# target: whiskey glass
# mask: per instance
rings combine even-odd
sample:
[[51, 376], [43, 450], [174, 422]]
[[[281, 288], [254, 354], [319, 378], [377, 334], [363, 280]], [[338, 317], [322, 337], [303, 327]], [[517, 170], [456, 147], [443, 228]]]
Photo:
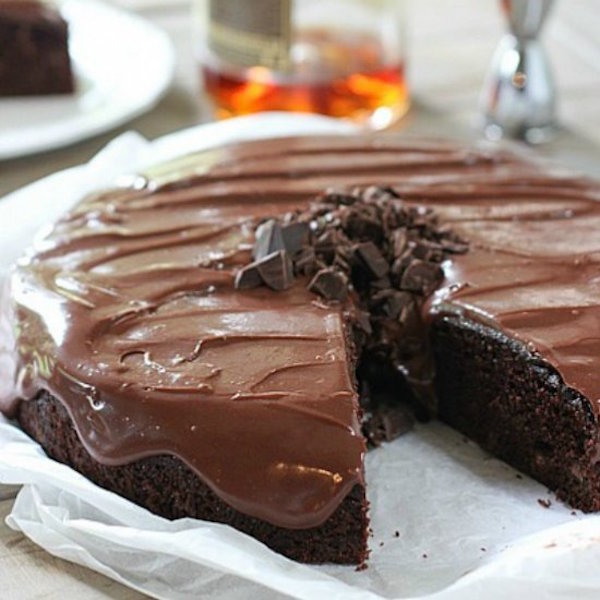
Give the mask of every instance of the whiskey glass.
[[197, 60], [204, 85], [204, 92], [212, 101], [217, 119], [262, 111], [295, 111], [317, 113], [342, 118], [377, 129], [386, 127], [405, 114], [410, 105], [405, 70], [405, 25], [404, 4], [401, 0], [237, 0], [195, 0], [194, 15]]

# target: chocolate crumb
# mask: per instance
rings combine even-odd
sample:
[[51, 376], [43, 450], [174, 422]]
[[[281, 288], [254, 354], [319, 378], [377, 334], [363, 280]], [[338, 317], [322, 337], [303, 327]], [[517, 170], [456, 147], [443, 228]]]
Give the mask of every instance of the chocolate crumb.
[[384, 542], [382, 540], [379, 544], [380, 547], [383, 547], [384, 546]]
[[546, 508], [550, 508], [551, 504], [552, 504], [550, 500], [548, 499], [538, 499], [537, 501], [542, 507]]
[[428, 558], [428, 555], [425, 553], [423, 553], [422, 556], [425, 560], [426, 559]]
[[394, 537], [398, 538], [399, 536], [400, 538], [400, 534], [398, 530], [397, 529], [394, 533]]
[[481, 547], [480, 549], [482, 552], [486, 552], [487, 551], [485, 547]]
[[516, 473], [516, 478], [522, 480], [523, 478], [523, 477], [520, 473]]

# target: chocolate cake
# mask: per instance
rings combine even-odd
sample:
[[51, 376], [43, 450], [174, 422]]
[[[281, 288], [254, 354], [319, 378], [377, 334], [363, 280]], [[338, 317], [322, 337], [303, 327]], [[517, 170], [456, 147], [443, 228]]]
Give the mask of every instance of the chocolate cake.
[[68, 25], [55, 8], [46, 2], [34, 0], [0, 0], [0, 96], [22, 96], [35, 95], [66, 94], [74, 92], [74, 84], [68, 48]]
[[360, 424], [369, 413], [378, 423], [371, 442], [387, 436], [402, 419], [392, 418], [395, 402], [407, 401], [419, 416], [439, 416], [498, 456], [556, 490], [560, 497], [582, 510], [600, 510], [599, 448], [600, 354], [600, 185], [582, 178], [552, 173], [509, 152], [390, 137], [311, 137], [243, 143], [201, 153], [149, 172], [141, 183], [91, 196], [62, 218], [16, 267], [11, 278], [11, 303], [4, 306], [15, 335], [0, 365], [10, 366], [0, 375], [14, 382], [13, 391], [0, 399], [0, 407], [38, 441], [50, 456], [73, 466], [93, 481], [169, 518], [191, 516], [231, 524], [288, 556], [306, 562], [358, 563], [366, 557], [367, 524], [363, 461], [366, 444]]

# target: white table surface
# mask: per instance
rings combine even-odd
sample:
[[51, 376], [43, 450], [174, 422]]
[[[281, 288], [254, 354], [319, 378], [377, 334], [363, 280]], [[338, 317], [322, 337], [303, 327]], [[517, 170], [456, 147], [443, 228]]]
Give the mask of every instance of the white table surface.
[[[503, 30], [503, 21], [494, 0], [454, 0], [448, 3], [429, 0], [411, 0], [408, 7], [409, 27], [409, 75], [413, 97], [413, 106], [408, 116], [394, 127], [396, 131], [476, 140], [480, 134], [475, 125], [478, 95], [487, 65]], [[600, 176], [600, 11], [600, 2], [593, 0], [559, 0], [544, 32], [544, 41], [550, 55], [558, 85], [560, 130], [555, 139], [536, 151], [582, 171]], [[140, 13], [168, 31], [176, 45], [178, 63], [175, 82], [163, 100], [153, 111], [115, 131], [58, 151], [0, 163], [0, 196], [52, 172], [86, 161], [119, 132], [134, 129], [151, 139], [161, 135], [208, 120], [210, 113], [199, 87], [193, 56], [188, 3], [183, 0], [113, 0]], [[12, 600], [21, 598], [130, 599], [145, 597], [91, 571], [49, 555], [21, 535], [10, 530], [2, 522], [10, 509], [15, 490], [0, 486], [0, 597]]]

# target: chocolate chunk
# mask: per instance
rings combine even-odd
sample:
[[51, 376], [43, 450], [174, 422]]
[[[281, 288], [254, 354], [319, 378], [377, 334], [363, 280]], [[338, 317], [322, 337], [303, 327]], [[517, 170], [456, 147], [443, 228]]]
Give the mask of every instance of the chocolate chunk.
[[406, 222], [406, 215], [404, 209], [396, 206], [397, 204], [401, 205], [401, 202], [397, 200], [387, 201], [382, 210], [382, 222], [386, 236], [389, 240], [395, 231], [405, 231], [399, 228], [403, 228]]
[[375, 279], [379, 279], [385, 276], [389, 270], [389, 264], [378, 249], [374, 243], [369, 241], [364, 243], [358, 244], [355, 248], [355, 254], [364, 266], [371, 277]]
[[393, 198], [398, 198], [397, 193], [391, 189], [393, 188], [378, 186], [368, 186], [362, 193], [362, 198], [368, 203], [376, 203], [381, 205], [382, 201], [385, 202]]
[[417, 241], [412, 253], [415, 258], [430, 262], [442, 262], [444, 259], [444, 248], [439, 244], [426, 240]]
[[370, 300], [370, 306], [376, 306], [381, 304], [394, 293], [394, 290], [388, 286], [384, 289], [381, 290], [374, 293]]
[[385, 441], [392, 441], [412, 429], [414, 420], [408, 408], [401, 404], [389, 405], [385, 404], [376, 407], [371, 416], [363, 425], [363, 430], [367, 438], [374, 446], [378, 446]]
[[316, 255], [313, 247], [307, 246], [298, 252], [293, 258], [295, 273], [303, 275], [312, 275], [316, 269]]
[[354, 194], [353, 192], [345, 190], [333, 188], [329, 188], [325, 193], [323, 198], [325, 202], [331, 203], [335, 205], [352, 205], [359, 199], [360, 195], [358, 194]]
[[253, 263], [256, 267], [261, 278], [266, 285], [272, 289], [279, 291], [287, 289], [293, 284], [294, 279], [292, 262], [285, 250], [280, 250], [270, 254], [262, 259]]
[[408, 292], [398, 291], [394, 290], [385, 300], [382, 304], [382, 310], [386, 317], [396, 320], [405, 321], [408, 316], [408, 312], [412, 308], [413, 302], [412, 295]]
[[455, 240], [445, 239], [441, 241], [441, 245], [444, 251], [453, 254], [463, 254], [467, 252], [469, 248], [468, 243], [461, 241]]
[[260, 224], [257, 229], [255, 235], [256, 239], [252, 255], [255, 260], [260, 260], [273, 253], [285, 248], [281, 227], [273, 218]]
[[301, 222], [295, 222], [283, 226], [280, 230], [283, 246], [290, 256], [294, 256], [298, 252], [299, 252], [308, 239], [309, 228], [307, 223]]
[[344, 301], [347, 296], [348, 292], [348, 278], [341, 272], [332, 267], [329, 267], [319, 270], [309, 284], [307, 289], [323, 297], [328, 300]]
[[255, 263], [252, 263], [240, 269], [236, 274], [234, 282], [235, 288], [243, 290], [248, 289], [252, 289], [261, 285], [262, 283], [262, 279], [258, 271], [258, 269]]
[[393, 231], [391, 235], [392, 239], [392, 252], [395, 258], [400, 257], [403, 253], [407, 245], [408, 237], [405, 229], [398, 229]]
[[376, 292], [382, 290], [391, 288], [392, 284], [390, 278], [387, 276], [382, 277], [382, 278], [372, 281], [370, 285], [372, 291]]
[[327, 223], [323, 215], [318, 217], [313, 219], [309, 223], [309, 230], [315, 235], [319, 235], [326, 229]]
[[359, 310], [355, 312], [354, 318], [355, 324], [365, 333], [368, 335], [372, 335], [372, 328], [368, 312], [363, 311]]
[[368, 379], [363, 377], [358, 379], [359, 393], [359, 403], [361, 407], [366, 408], [370, 407], [371, 403], [371, 394], [370, 385]]
[[349, 207], [342, 215], [341, 223], [345, 233], [353, 240], [362, 241], [372, 240], [377, 243], [381, 241], [383, 234], [383, 228], [380, 219], [377, 218], [377, 213], [376, 208], [368, 205], [362, 205], [360, 210], [355, 207]]
[[317, 239], [314, 247], [317, 256], [327, 264], [331, 265], [335, 257], [336, 248], [338, 240], [335, 230], [329, 229], [320, 235]]
[[345, 263], [349, 265], [353, 262], [354, 258], [354, 251], [353, 246], [349, 240], [341, 233], [338, 237], [339, 241], [336, 247], [336, 255]]
[[337, 268], [343, 272], [347, 275], [349, 275], [351, 271], [351, 265], [346, 255], [337, 251], [333, 262], [333, 266]]
[[395, 259], [391, 266], [390, 270], [392, 277], [395, 281], [399, 280], [406, 267], [410, 261], [406, 262], [403, 257], [398, 257], [400, 258]]
[[443, 272], [440, 265], [415, 259], [405, 269], [400, 282], [400, 288], [405, 291], [414, 292], [426, 296], [432, 292], [443, 279]]

